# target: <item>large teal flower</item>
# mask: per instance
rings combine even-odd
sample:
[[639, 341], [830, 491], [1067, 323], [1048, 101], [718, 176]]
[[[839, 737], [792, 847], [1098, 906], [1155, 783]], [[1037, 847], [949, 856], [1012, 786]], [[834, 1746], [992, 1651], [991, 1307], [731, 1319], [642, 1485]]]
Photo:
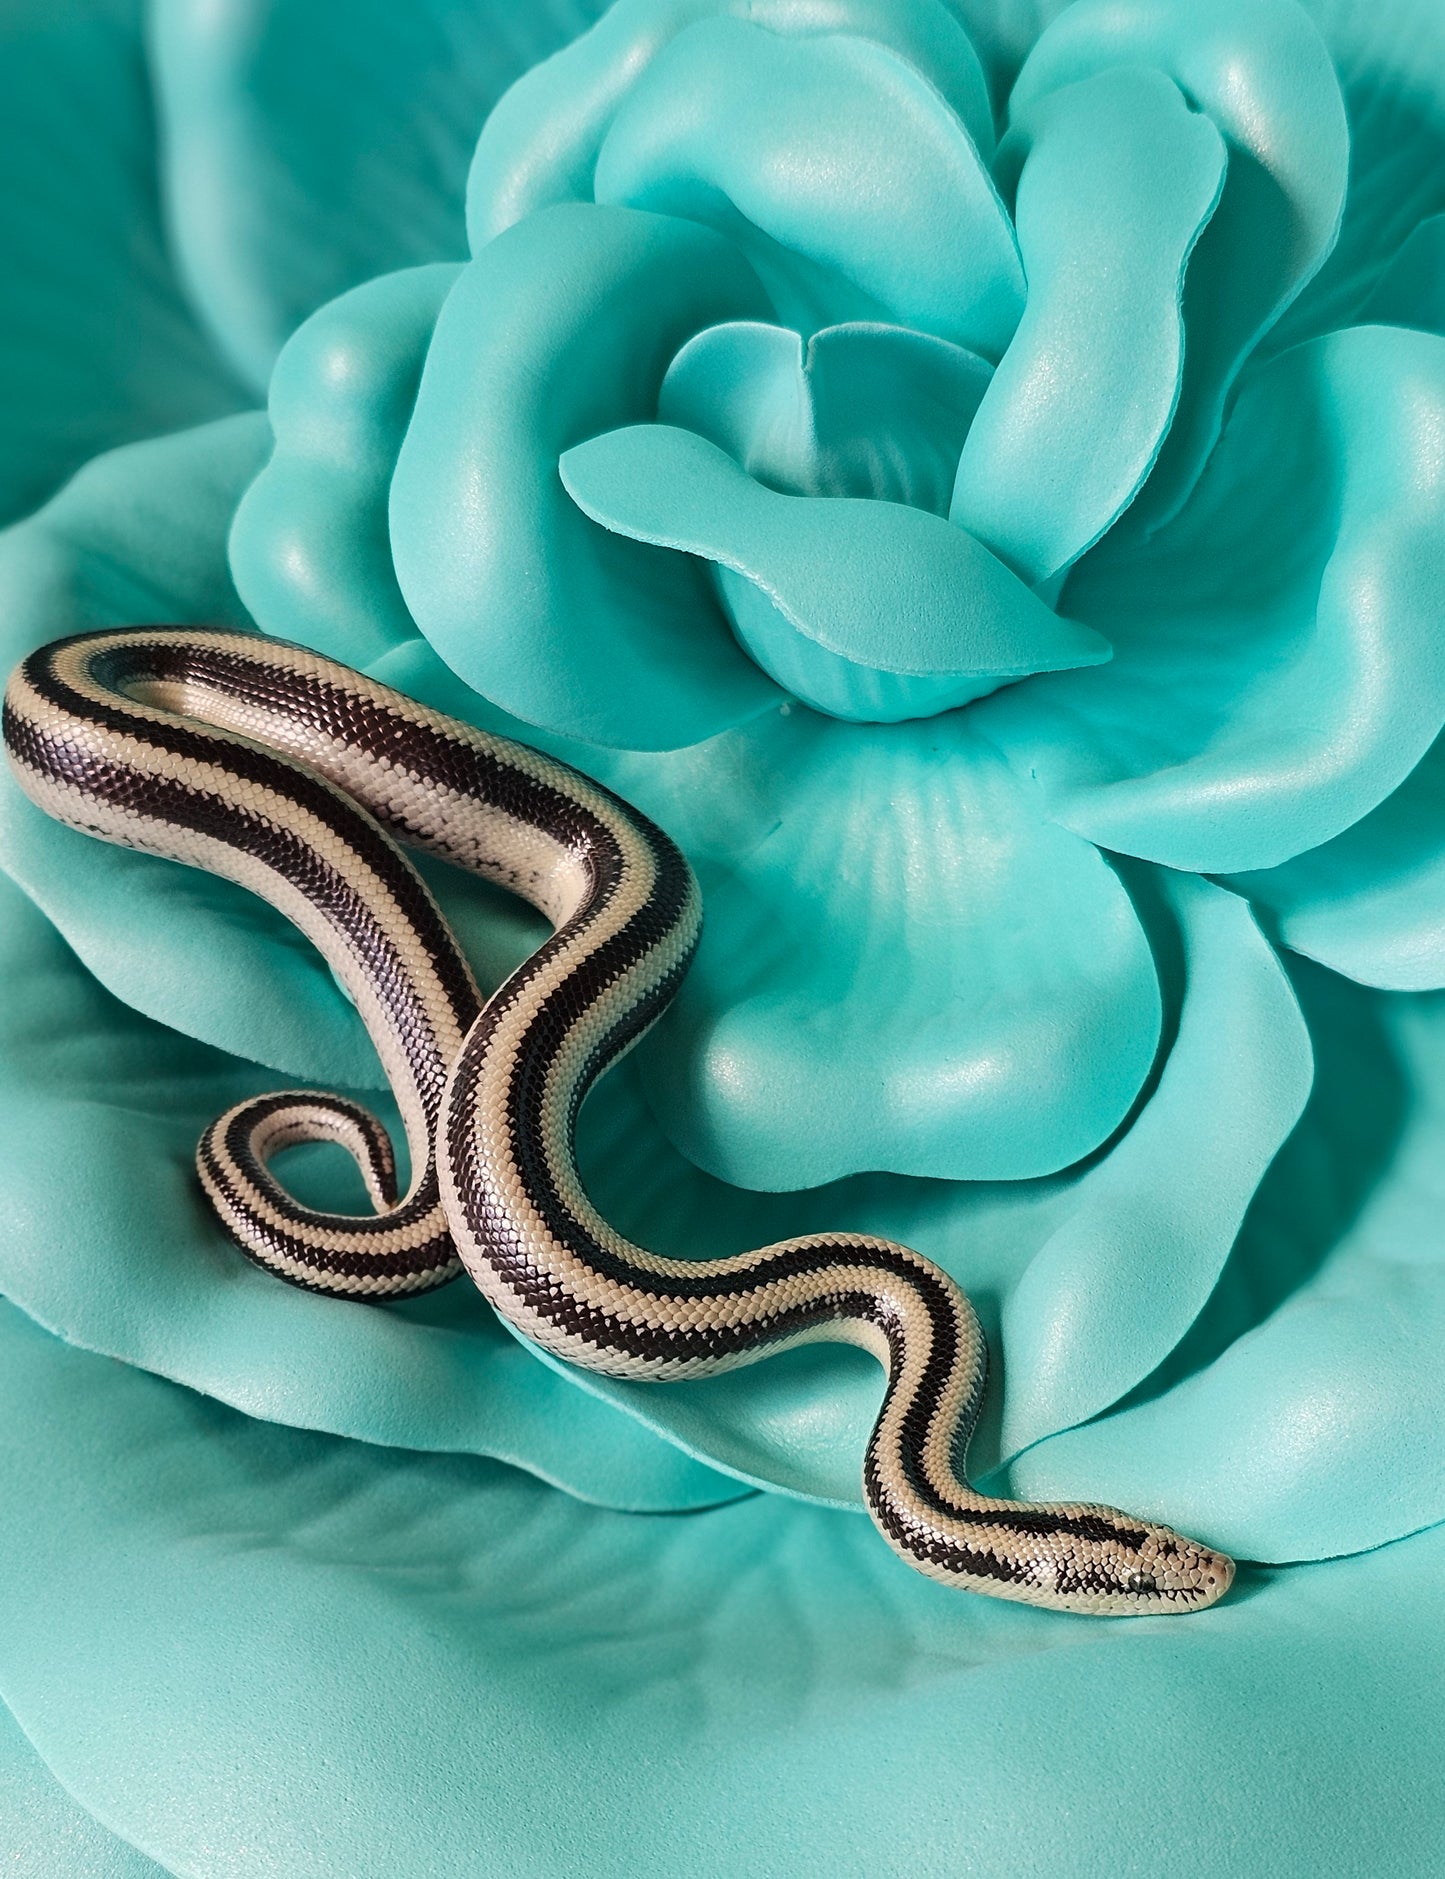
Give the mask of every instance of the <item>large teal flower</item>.
[[[0, 362], [19, 422], [2, 485], [18, 514], [102, 452], [0, 543], [4, 662], [62, 630], [142, 619], [251, 621], [580, 763], [670, 826], [704, 882], [706, 939], [676, 1011], [583, 1115], [583, 1165], [604, 1213], [666, 1251], [714, 1253], [829, 1224], [888, 1232], [942, 1260], [975, 1295], [1001, 1363], [977, 1460], [1020, 1493], [1099, 1497], [1170, 1519], [1253, 1561], [1303, 1561], [1374, 1548], [1442, 1519], [1445, 1127], [1445, 745], [1445, 32], [1424, 0], [1085, 0], [1028, 8], [976, 0], [620, 0], [606, 13], [375, 4], [334, 18], [300, 0], [154, 0], [142, 55], [130, 13], [36, 9], [11, 69], [17, 185], [0, 206], [27, 287]], [[0, 1692], [91, 1812], [177, 1870], [590, 1870], [719, 1867], [722, 1811], [743, 1806], [739, 1862], [758, 1871], [826, 1789], [804, 1870], [927, 1870], [910, 1846], [980, 1844], [1008, 1870], [1019, 1782], [1039, 1816], [1076, 1821], [1081, 1871], [1112, 1870], [1125, 1799], [1140, 1841], [1216, 1830], [1303, 1874], [1326, 1858], [1272, 1824], [1259, 1735], [1303, 1743], [1318, 1712], [1274, 1704], [1272, 1663], [1303, 1633], [1345, 1719], [1330, 1766], [1349, 1766], [1383, 1708], [1408, 1702], [1398, 1641], [1418, 1634], [1434, 1538], [1347, 1565], [1255, 1578], [1219, 1612], [1132, 1644], [915, 1585], [851, 1521], [746, 1489], [850, 1507], [878, 1375], [856, 1352], [810, 1352], [705, 1385], [613, 1386], [538, 1361], [464, 1289], [373, 1311], [293, 1293], [238, 1260], [207, 1218], [188, 1168], [199, 1128], [240, 1093], [300, 1078], [375, 1094], [377, 1062], [341, 992], [281, 922], [225, 886], [49, 825], [3, 785], [0, 1290], [49, 1331], [133, 1366], [121, 1372], [2, 1318], [7, 1436], [0, 1483], [30, 1514], [0, 1565], [30, 1621], [0, 1629]], [[483, 978], [499, 979], [539, 930], [497, 894], [435, 872]], [[269, 1619], [291, 1640], [338, 1612], [336, 1637], [376, 1640], [399, 1734], [380, 1748], [371, 1684], [310, 1645], [280, 1681]], [[1149, 1742], [1126, 1719], [1224, 1706], [1222, 1760], [1164, 1757], [1136, 1793]], [[1019, 1738], [970, 1776], [945, 1714], [961, 1704]], [[499, 1776], [491, 1826], [433, 1772], [471, 1726], [457, 1766]], [[553, 1841], [532, 1816], [556, 1766], [585, 1773]], [[885, 1736], [915, 1769], [886, 1805], [863, 1750]], [[798, 1753], [737, 1759], [750, 1734], [804, 1718]], [[54, 1675], [55, 1627], [99, 1666], [83, 1684]], [[285, 1429], [265, 1430], [135, 1373], [170, 1376]], [[295, 1184], [344, 1201], [344, 1173], [313, 1154]], [[584, 1743], [567, 1680], [618, 1724]], [[242, 1772], [222, 1792], [204, 1769], [238, 1732]], [[1365, 1866], [1387, 1842], [1362, 1817], [1344, 1827]], [[620, 1510], [716, 1509], [692, 1523], [627, 1521]], [[0, 1782], [43, 1793], [7, 1737]], [[681, 1744], [739, 1776], [708, 1793]], [[147, 75], [162, 133], [159, 192], [149, 165]], [[327, 1714], [339, 1736], [324, 1758], [296, 1749]], [[559, 1499], [474, 1456], [507, 1460], [572, 1494]], [[241, 1560], [258, 1534], [274, 1566], [248, 1588]], [[1402, 1793], [1425, 1738], [1390, 1748]], [[1066, 1753], [1026, 1717], [1073, 1717]], [[1379, 1635], [1351, 1657], [1337, 1636], [1372, 1618]], [[1005, 1694], [1035, 1654], [1028, 1704]]]

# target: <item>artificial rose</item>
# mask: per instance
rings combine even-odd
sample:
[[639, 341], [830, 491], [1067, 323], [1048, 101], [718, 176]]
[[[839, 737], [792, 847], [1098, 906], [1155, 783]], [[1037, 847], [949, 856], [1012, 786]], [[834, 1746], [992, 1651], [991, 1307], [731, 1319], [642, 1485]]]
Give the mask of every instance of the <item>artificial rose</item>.
[[[373, 7], [328, 27], [304, 6], [157, 0], [144, 63], [127, 22], [37, 15], [29, 54], [72, 102], [101, 98], [68, 225], [37, 186], [10, 192], [33, 298], [2, 359], [29, 402], [5, 489], [31, 503], [87, 452], [189, 422], [198, 428], [102, 454], [0, 545], [6, 661], [61, 631], [137, 619], [253, 621], [589, 768], [673, 829], [705, 884], [706, 942], [675, 1013], [583, 1116], [583, 1167], [602, 1210], [644, 1241], [708, 1254], [827, 1224], [888, 1232], [939, 1258], [974, 1293], [1003, 1364], [977, 1459], [1022, 1494], [1098, 1496], [1168, 1518], [1253, 1560], [1360, 1552], [1440, 1519], [1445, 1269], [1438, 1174], [1445, 1100], [1445, 872], [1436, 741], [1445, 712], [1445, 306], [1439, 294], [1445, 35], [1427, 8], [1284, 0], [1080, 0], [1061, 10], [899, 0], [625, 1], [486, 109], [508, 78], [588, 18], [495, 22], [481, 6]], [[856, 1352], [810, 1351], [705, 1386], [612, 1386], [536, 1361], [464, 1288], [371, 1312], [289, 1291], [237, 1259], [205, 1214], [188, 1167], [199, 1128], [239, 1094], [298, 1077], [372, 1092], [377, 1066], [353, 1014], [305, 946], [234, 890], [49, 825], [4, 783], [3, 974], [0, 1289], [44, 1326], [136, 1369], [71, 1354], [7, 1314], [7, 1484], [34, 1522], [0, 1567], [38, 1622], [0, 1635], [0, 1687], [49, 1761], [97, 1815], [176, 1870], [558, 1869], [527, 1813], [554, 1754], [588, 1769], [564, 1844], [604, 1817], [588, 1870], [722, 1855], [687, 1769], [621, 1806], [615, 1764], [662, 1753], [652, 1653], [680, 1623], [709, 1707], [733, 1700], [700, 1662], [746, 1663], [778, 1719], [809, 1694], [860, 1727], [810, 1731], [777, 1803], [747, 1815], [750, 1870], [822, 1778], [833, 1800], [801, 1870], [921, 1870], [908, 1825], [953, 1848], [963, 1815], [995, 1810], [994, 1865], [1019, 1859], [1008, 1796], [1042, 1737], [953, 1797], [924, 1798], [950, 1758], [937, 1704], [873, 1699], [930, 1682], [950, 1655], [1007, 1669], [1065, 1632], [915, 1583], [840, 1516], [737, 1499], [750, 1483], [850, 1505], [878, 1376]], [[1430, 1540], [1269, 1586], [1193, 1623], [1217, 1700], [1243, 1651], [1271, 1664], [1309, 1607], [1321, 1675], [1362, 1728], [1405, 1690], [1389, 1626], [1348, 1666], [1334, 1635], [1392, 1599], [1409, 1629]], [[346, 1638], [380, 1632], [406, 1730], [458, 1612], [470, 1640], [428, 1726], [390, 1748], [380, 1801], [356, 1777], [377, 1720], [361, 1686], [308, 1647], [271, 1724], [263, 1613], [309, 1628], [318, 1548]], [[1140, 1841], [1200, 1819], [1233, 1782], [1245, 1831], [1287, 1872], [1241, 1747], [1136, 1796]], [[494, 1727], [524, 1731], [491, 1827], [431, 1783], [480, 1678]], [[1116, 1729], [1038, 1790], [1101, 1871], [1120, 1817], [1101, 1759], [1144, 1752]], [[1092, 1717], [1096, 1681], [1141, 1715], [1153, 1658], [1050, 1652], [1037, 1704]], [[531, 917], [438, 870], [436, 888], [488, 979], [537, 941]], [[251, 1853], [245, 1835], [277, 1750], [337, 1714], [348, 1806], [326, 1813], [305, 1753]], [[912, 1744], [920, 1779], [881, 1799], [857, 1756], [880, 1729]], [[98, 1709], [51, 1675], [46, 1623], [99, 1655]], [[606, 1750], [579, 1740], [567, 1690], [637, 1708]], [[154, 1592], [86, 1600], [116, 1528]], [[243, 1717], [242, 1772], [223, 1797], [203, 1771], [229, 1716]], [[276, 1569], [254, 1598], [230, 1558], [276, 1522]], [[203, 1532], [230, 1588], [217, 1626], [186, 1552]], [[70, 254], [115, 275], [104, 349]], [[1271, 1712], [1265, 1671], [1227, 1710], [1242, 1745]], [[167, 143], [154, 200], [140, 74], [150, 70]], [[27, 82], [21, 141], [44, 151], [53, 87]], [[283, 1428], [259, 1429], [136, 1373], [173, 1376]], [[473, 1460], [418, 1462], [415, 1448], [516, 1462], [571, 1502]], [[344, 1199], [339, 1172], [315, 1156], [292, 1171], [305, 1192]], [[162, 1720], [141, 1749], [122, 1717], [132, 1683]], [[142, 1515], [129, 1457], [155, 1455], [165, 1490]], [[694, 1529], [587, 1509], [714, 1509]], [[756, 1590], [715, 1630], [703, 1611], [749, 1573]], [[0, 1780], [35, 1787], [20, 1740], [0, 1744]], [[620, 1621], [631, 1641], [613, 1672], [588, 1661]], [[1194, 1701], [1178, 1655], [1159, 1664], [1176, 1709]], [[410, 1590], [376, 1608], [369, 1575], [400, 1570]], [[185, 1644], [164, 1663], [144, 1643], [172, 1619]], [[640, 1593], [581, 1611], [608, 1575]], [[538, 1630], [506, 1591], [522, 1561]], [[791, 1636], [820, 1668], [779, 1675]]]

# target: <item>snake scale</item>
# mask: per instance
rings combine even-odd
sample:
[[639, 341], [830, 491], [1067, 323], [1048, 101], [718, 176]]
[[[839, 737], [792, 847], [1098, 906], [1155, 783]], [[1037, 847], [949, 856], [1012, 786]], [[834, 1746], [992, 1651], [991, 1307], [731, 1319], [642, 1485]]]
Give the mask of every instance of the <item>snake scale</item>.
[[[243, 1102], [205, 1131], [197, 1156], [200, 1179], [224, 1228], [249, 1257], [291, 1283], [347, 1298], [385, 1299], [429, 1289], [465, 1270], [509, 1324], [560, 1358], [617, 1377], [646, 1380], [705, 1377], [814, 1340], [851, 1341], [878, 1356], [887, 1385], [864, 1461], [865, 1502], [885, 1539], [915, 1569], [951, 1585], [1065, 1611], [1118, 1615], [1199, 1610], [1221, 1597], [1233, 1578], [1230, 1560], [1165, 1528], [1098, 1505], [1027, 1505], [982, 1496], [968, 1486], [961, 1467], [981, 1399], [987, 1350], [970, 1302], [938, 1266], [900, 1244], [847, 1232], [812, 1234], [718, 1260], [660, 1257], [627, 1241], [591, 1207], [574, 1163], [574, 1126], [586, 1090], [658, 1019], [679, 986], [699, 937], [700, 899], [688, 863], [664, 833], [606, 789], [550, 757], [439, 714], [338, 664], [279, 641], [221, 631], [141, 627], [70, 637], [32, 654], [13, 673], [4, 700], [4, 740], [21, 787], [51, 816], [101, 838], [210, 870], [264, 896], [314, 942], [351, 995], [375, 1044], [403, 1117], [413, 1174], [403, 1196], [384, 1128], [359, 1105], [315, 1091], [287, 1091]], [[441, 857], [522, 895], [551, 921], [553, 934], [487, 1001], [403, 845]], [[282, 1147], [321, 1138], [342, 1144], [359, 1163], [375, 1212], [324, 1214], [294, 1201], [267, 1166]]]

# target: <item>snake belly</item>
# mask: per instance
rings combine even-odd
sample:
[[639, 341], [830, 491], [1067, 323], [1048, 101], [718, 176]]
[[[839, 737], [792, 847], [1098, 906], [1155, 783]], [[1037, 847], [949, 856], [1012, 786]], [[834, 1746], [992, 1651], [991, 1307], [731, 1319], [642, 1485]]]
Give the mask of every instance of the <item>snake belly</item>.
[[[592, 1208], [575, 1168], [574, 1127], [587, 1088], [658, 1019], [678, 988], [697, 942], [701, 904], [689, 866], [667, 835], [609, 791], [545, 754], [446, 717], [336, 663], [278, 641], [220, 631], [141, 627], [70, 637], [34, 653], [13, 672], [4, 699], [3, 737], [19, 784], [51, 816], [101, 838], [205, 868], [264, 896], [314, 941], [357, 1005], [393, 1089], [406, 1131], [413, 1176], [401, 1196], [385, 1129], [359, 1105], [311, 1090], [288, 1091], [243, 1102], [205, 1131], [196, 1158], [201, 1180], [223, 1227], [249, 1257], [291, 1283], [343, 1297], [378, 1299], [428, 1290], [464, 1270], [512, 1327], [566, 1361], [620, 1378], [703, 1378], [814, 1340], [854, 1342], [876, 1354], [887, 1381], [863, 1464], [865, 1503], [888, 1545], [919, 1572], [955, 1586], [1059, 1610], [1113, 1616], [1200, 1610], [1223, 1596], [1234, 1574], [1231, 1560], [1166, 1528], [1099, 1505], [1025, 1505], [976, 1494], [962, 1471], [984, 1384], [986, 1347], [972, 1306], [947, 1273], [902, 1244], [846, 1232], [814, 1234], [711, 1261], [664, 1257], [630, 1243]], [[441, 913], [399, 844], [439, 856], [522, 895], [552, 922], [552, 936], [485, 1002]], [[376, 1211], [364, 1216], [318, 1212], [291, 1198], [267, 1164], [282, 1147], [319, 1138], [339, 1142], [359, 1163]]]

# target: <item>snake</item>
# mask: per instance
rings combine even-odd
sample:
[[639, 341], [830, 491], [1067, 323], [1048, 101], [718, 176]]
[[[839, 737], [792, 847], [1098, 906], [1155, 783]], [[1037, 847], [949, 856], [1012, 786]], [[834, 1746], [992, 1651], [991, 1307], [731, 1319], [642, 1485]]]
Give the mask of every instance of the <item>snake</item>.
[[[71, 635], [22, 659], [5, 688], [2, 735], [19, 786], [49, 816], [101, 839], [207, 870], [263, 897], [317, 946], [365, 1024], [400, 1113], [410, 1164], [404, 1193], [387, 1129], [359, 1103], [309, 1088], [245, 1099], [205, 1129], [197, 1151], [198, 1178], [223, 1230], [252, 1261], [293, 1285], [346, 1299], [380, 1301], [428, 1291], [465, 1271], [506, 1324], [555, 1358], [614, 1378], [651, 1381], [709, 1377], [818, 1340], [852, 1343], [875, 1355], [885, 1375], [882, 1403], [863, 1455], [863, 1499], [883, 1539], [916, 1571], [950, 1586], [1065, 1612], [1110, 1616], [1190, 1612], [1213, 1605], [1232, 1583], [1232, 1560], [1168, 1527], [1092, 1503], [1036, 1504], [989, 1497], [970, 1487], [964, 1463], [983, 1394], [988, 1351], [974, 1308], [951, 1276], [922, 1254], [880, 1236], [820, 1231], [722, 1258], [664, 1256], [630, 1242], [590, 1202], [576, 1163], [575, 1124], [586, 1092], [661, 1016], [678, 990], [700, 939], [701, 897], [688, 861], [664, 831], [610, 790], [548, 754], [445, 715], [307, 648], [232, 629], [138, 626]], [[487, 998], [468, 962], [406, 849], [441, 858], [523, 897], [548, 920], [551, 935]], [[372, 1212], [327, 1212], [295, 1200], [269, 1165], [282, 1149], [311, 1140], [339, 1143], [361, 1170]]]

